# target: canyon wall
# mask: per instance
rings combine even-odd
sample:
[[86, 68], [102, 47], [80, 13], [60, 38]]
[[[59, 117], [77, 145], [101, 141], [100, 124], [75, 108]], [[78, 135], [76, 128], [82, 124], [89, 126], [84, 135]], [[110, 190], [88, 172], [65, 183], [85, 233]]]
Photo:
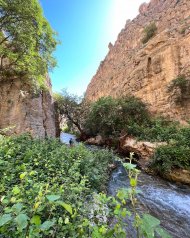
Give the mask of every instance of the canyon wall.
[[[95, 75], [88, 86], [85, 97], [91, 101], [95, 101], [100, 97], [110, 95], [114, 97], [129, 95], [134, 95], [142, 99], [149, 107], [150, 111], [154, 114], [161, 114], [167, 117], [184, 122], [190, 119], [190, 97], [187, 95], [182, 105], [175, 102], [176, 92], [168, 93], [168, 87], [173, 80], [180, 75], [185, 75], [186, 78], [190, 78], [190, 0], [151, 0], [149, 4], [145, 3], [140, 6], [139, 11], [139, 15], [132, 21], [128, 20], [125, 27], [120, 33], [117, 40], [114, 45], [109, 44], [109, 52], [106, 57], [101, 63]], [[149, 40], [146, 44], [141, 43], [144, 36], [144, 29], [153, 22], [155, 23], [157, 28], [156, 35]]]
[[27, 132], [31, 133], [32, 136], [41, 138], [50, 137], [56, 137], [56, 125], [54, 105], [53, 98], [52, 100], [51, 83], [49, 78], [47, 75], [46, 82], [47, 89], [43, 90], [33, 90], [30, 83], [25, 80], [16, 79], [12, 79], [0, 81], [0, 129], [11, 127], [9, 133], [14, 134], [21, 134]]

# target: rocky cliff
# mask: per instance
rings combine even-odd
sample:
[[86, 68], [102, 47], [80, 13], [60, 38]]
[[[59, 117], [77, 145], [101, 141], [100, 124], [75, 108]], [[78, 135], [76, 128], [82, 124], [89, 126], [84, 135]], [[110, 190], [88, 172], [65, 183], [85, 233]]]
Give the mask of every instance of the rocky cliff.
[[[88, 86], [86, 93], [86, 98], [92, 101], [94, 101], [101, 97], [110, 95], [115, 97], [132, 94], [142, 99], [149, 107], [152, 113], [161, 114], [180, 121], [190, 120], [190, 96], [186, 97], [182, 105], [175, 102], [175, 93], [168, 93], [168, 87], [172, 81], [179, 75], [184, 75], [190, 79], [190, 0], [151, 0], [149, 4], [143, 3], [139, 9], [139, 15], [132, 21], [128, 20], [125, 27], [120, 33], [117, 40], [114, 45], [109, 44], [109, 52], [104, 61], [102, 61], [96, 74], [93, 78]], [[142, 40], [144, 36], [144, 29], [154, 22], [157, 28], [155, 36], [150, 39], [147, 43], [143, 44]]]
[[0, 81], [0, 129], [11, 127], [11, 134], [20, 134], [26, 132], [30, 132], [32, 136], [37, 137], [44, 138], [45, 136], [52, 137], [56, 136], [55, 114], [54, 107], [51, 90], [51, 83], [48, 75], [46, 81], [47, 86], [47, 90], [33, 90], [31, 84], [25, 80], [16, 79]]

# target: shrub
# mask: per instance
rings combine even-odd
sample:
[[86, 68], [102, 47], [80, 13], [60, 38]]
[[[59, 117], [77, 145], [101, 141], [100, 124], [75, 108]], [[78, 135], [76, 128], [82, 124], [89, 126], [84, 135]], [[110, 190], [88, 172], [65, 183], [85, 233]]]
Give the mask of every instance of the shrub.
[[[0, 139], [0, 171], [1, 175], [0, 180], [0, 237], [3, 238], [54, 238], [71, 237], [86, 238], [90, 237], [95, 238], [122, 238], [126, 237], [124, 217], [132, 215], [126, 208], [126, 204], [130, 202], [132, 203], [134, 215], [134, 226], [140, 232], [141, 236], [153, 238], [156, 231], [162, 238], [171, 238], [164, 230], [159, 227], [161, 221], [145, 213], [142, 218], [137, 212], [135, 207], [137, 202], [136, 196], [137, 176], [139, 172], [132, 163], [132, 155], [129, 163], [124, 164], [129, 173], [130, 185], [129, 189], [118, 191], [117, 198], [109, 197], [102, 193], [100, 194], [92, 193], [95, 189], [99, 190], [103, 189], [108, 177], [108, 163], [113, 162], [114, 157], [112, 153], [104, 150], [98, 151], [90, 151], [81, 145], [70, 148], [63, 145], [57, 141], [52, 139], [42, 140], [32, 140], [29, 135], [25, 135], [18, 137]], [[116, 219], [117, 223], [111, 227], [109, 225], [110, 214]]]
[[183, 93], [186, 91], [188, 85], [188, 81], [184, 75], [179, 75], [176, 79], [172, 80], [172, 81], [168, 87], [168, 92], [172, 92], [174, 89], [179, 88], [182, 94]]
[[162, 141], [168, 142], [176, 137], [177, 132], [178, 134], [178, 129], [179, 123], [177, 122], [172, 122], [167, 120], [163, 118], [155, 118], [151, 120], [151, 122], [143, 127], [141, 133], [139, 133], [138, 138], [141, 140], [153, 141], [154, 143], [155, 141], [164, 142]]
[[120, 99], [118, 99], [118, 103], [120, 107], [120, 115], [122, 118], [122, 123], [121, 121], [122, 126], [123, 126], [132, 122], [135, 123], [140, 124], [144, 124], [150, 121], [150, 117], [146, 104], [143, 103], [140, 99], [135, 97], [136, 96], [127, 96], [129, 97], [124, 97]]
[[120, 124], [118, 112], [118, 102], [117, 100], [112, 98], [113, 97], [102, 97], [96, 102], [92, 104], [90, 112], [87, 118], [86, 125], [86, 131], [93, 135], [100, 134], [104, 136], [107, 136], [113, 134], [117, 131], [120, 126]]
[[158, 172], [162, 173], [170, 171], [173, 169], [178, 168], [186, 169], [190, 169], [190, 147], [187, 147], [183, 145], [179, 146], [180, 145], [166, 145], [168, 146], [164, 146], [160, 147], [156, 150], [152, 164], [152, 167], [158, 171]]
[[13, 238], [20, 237], [83, 237], [80, 232], [81, 226], [88, 213], [85, 204], [85, 200], [94, 190], [101, 191], [104, 189], [108, 179], [108, 164], [113, 162], [114, 155], [107, 151], [95, 152], [87, 150], [84, 146], [80, 145], [72, 148], [67, 147], [55, 140], [49, 139], [43, 141], [31, 139], [29, 135], [25, 135], [18, 137], [0, 139], [0, 197], [1, 201], [0, 208], [0, 237], [4, 238], [7, 237]]
[[123, 97], [124, 98], [115, 99], [108, 97], [101, 98], [96, 102], [92, 105], [91, 110], [87, 119], [86, 126], [86, 130], [89, 130], [89, 133], [94, 135], [99, 134], [106, 136], [113, 135], [118, 137], [122, 130], [128, 131], [128, 127], [133, 123], [140, 125], [146, 123], [150, 120], [148, 111], [145, 104], [139, 99], [133, 96]]
[[165, 171], [170, 171], [175, 168], [180, 168], [189, 170], [190, 168], [190, 127], [185, 127], [187, 128], [182, 128], [180, 129], [175, 133], [173, 135], [170, 139], [171, 139], [170, 143], [168, 145], [159, 147], [156, 151], [151, 166], [159, 172], [162, 173], [167, 172]]
[[155, 22], [152, 22], [152, 23], [145, 27], [144, 32], [145, 35], [144, 36], [142, 40], [143, 45], [144, 44], [148, 42], [153, 36], [155, 36], [157, 30], [157, 26], [156, 26]]
[[175, 102], [177, 103], [181, 103], [179, 104], [183, 103], [184, 100], [186, 100], [186, 98], [189, 94], [190, 85], [190, 81], [183, 75], [179, 75], [176, 79], [172, 80], [172, 81], [168, 87], [168, 92], [175, 92]]

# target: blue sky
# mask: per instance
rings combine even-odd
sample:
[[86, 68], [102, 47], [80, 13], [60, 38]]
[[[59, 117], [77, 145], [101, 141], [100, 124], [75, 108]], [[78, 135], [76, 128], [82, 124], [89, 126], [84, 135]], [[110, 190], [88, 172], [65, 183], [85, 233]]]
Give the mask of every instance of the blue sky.
[[108, 51], [108, 46], [109, 42], [114, 43], [120, 30], [123, 28], [127, 19], [132, 19], [137, 15], [139, 6], [144, 0], [40, 0], [44, 13], [54, 30], [58, 32], [58, 37], [61, 43], [57, 48], [54, 54], [59, 65], [50, 74], [51, 80], [52, 78], [53, 91], [59, 92], [62, 88], [67, 88], [69, 92], [81, 95], [85, 92], [87, 86], [93, 76], [96, 72], [100, 63], [105, 57]]

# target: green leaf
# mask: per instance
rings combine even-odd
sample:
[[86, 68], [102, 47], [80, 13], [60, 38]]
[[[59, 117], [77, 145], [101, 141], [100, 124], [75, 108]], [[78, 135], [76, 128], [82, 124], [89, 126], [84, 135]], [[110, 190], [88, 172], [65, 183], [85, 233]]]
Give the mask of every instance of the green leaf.
[[24, 178], [27, 174], [27, 172], [23, 172], [25, 173], [20, 174], [20, 179], [24, 179]]
[[156, 228], [156, 227], [160, 225], [160, 221], [156, 218], [148, 214], [144, 214], [142, 220], [141, 218], [142, 223], [140, 227], [140, 228], [144, 235], [145, 233], [146, 235], [146, 237], [149, 238], [153, 238], [154, 236], [154, 232]]
[[128, 197], [128, 191], [125, 189], [120, 189], [117, 194], [116, 196], [121, 200], [129, 198]]
[[30, 221], [31, 223], [36, 225], [38, 225], [36, 226], [41, 225], [41, 220], [39, 215], [34, 215]]
[[15, 195], [20, 193], [20, 190], [18, 186], [14, 186], [12, 190], [13, 194]]
[[123, 163], [123, 165], [127, 170], [131, 170], [137, 167], [136, 166], [136, 165], [129, 163]]
[[22, 209], [23, 205], [20, 203], [18, 203], [12, 206], [12, 210], [17, 216], [19, 214]]
[[54, 222], [50, 221], [45, 221], [40, 227], [40, 228], [42, 231], [49, 230], [54, 224]]
[[65, 224], [69, 224], [69, 219], [70, 218], [66, 217], [64, 222]]
[[25, 214], [19, 214], [15, 219], [16, 222], [18, 226], [18, 229], [22, 231], [22, 230], [26, 228], [28, 224], [28, 220], [27, 222], [28, 218], [29, 217]]
[[156, 232], [163, 238], [172, 238], [172, 236], [170, 236], [170, 234], [160, 227], [158, 227], [157, 229], [156, 227]]
[[11, 221], [12, 217], [11, 218], [11, 214], [4, 214], [4, 215], [0, 217], [0, 227], [6, 224]]
[[144, 214], [142, 220], [145, 224], [148, 224], [151, 228], [155, 228], [156, 226], [160, 225], [160, 221], [156, 218], [148, 214]]
[[137, 180], [133, 178], [131, 178], [130, 180], [130, 184], [133, 188], [134, 187], [137, 185]]
[[73, 212], [71, 205], [65, 203], [61, 201], [58, 201], [58, 204], [62, 206], [63, 206], [72, 216]]
[[50, 201], [52, 202], [58, 200], [60, 197], [60, 195], [47, 195], [46, 198]]
[[113, 237], [115, 231], [116, 230], [112, 229], [108, 231], [106, 235], [107, 238]]

